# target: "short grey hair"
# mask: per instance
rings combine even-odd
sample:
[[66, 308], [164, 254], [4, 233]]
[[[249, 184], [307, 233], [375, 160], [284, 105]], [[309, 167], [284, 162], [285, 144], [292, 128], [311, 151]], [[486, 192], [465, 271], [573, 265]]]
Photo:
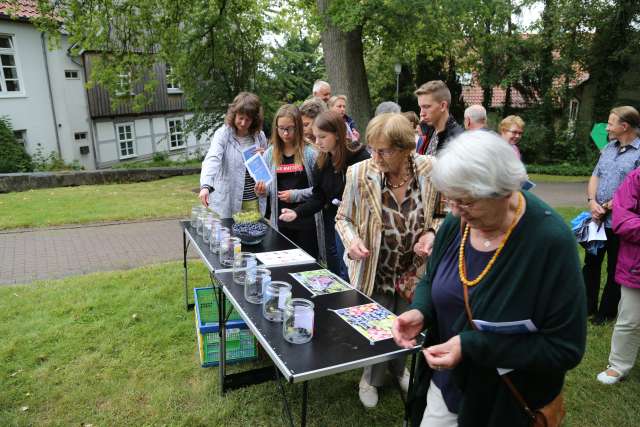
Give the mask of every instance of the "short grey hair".
[[377, 116], [381, 114], [388, 113], [399, 113], [401, 112], [401, 108], [397, 103], [390, 101], [385, 101], [381, 103], [376, 107], [376, 108], [374, 116]]
[[470, 197], [479, 199], [505, 196], [520, 189], [522, 185], [527, 179], [526, 169], [511, 146], [495, 133], [478, 130], [465, 132], [450, 142], [438, 155], [432, 170], [431, 181], [437, 190], [450, 197]]
[[312, 90], [312, 91], [314, 94], [318, 91], [323, 87], [328, 87], [330, 90], [331, 88], [331, 87], [329, 83], [325, 81], [321, 80], [316, 80], [314, 83]]
[[481, 105], [472, 105], [465, 109], [464, 113], [464, 117], [470, 119], [474, 123], [486, 123], [487, 119], [487, 113], [485, 108]]

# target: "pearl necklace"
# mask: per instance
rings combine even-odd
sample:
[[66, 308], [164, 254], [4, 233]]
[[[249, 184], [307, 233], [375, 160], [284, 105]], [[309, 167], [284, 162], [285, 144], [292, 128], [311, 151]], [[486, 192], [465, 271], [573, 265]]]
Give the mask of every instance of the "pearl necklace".
[[397, 189], [405, 185], [408, 181], [411, 176], [410, 174], [406, 174], [404, 178], [399, 184], [395, 184], [395, 185], [391, 183], [389, 178], [387, 178], [387, 186], [388, 186], [393, 189]]
[[524, 199], [521, 193], [518, 193], [519, 199], [514, 218], [500, 244], [496, 251], [483, 270], [474, 280], [469, 280], [466, 276], [466, 272], [464, 256], [464, 249], [466, 240], [469, 234], [470, 228], [468, 224], [465, 226], [464, 233], [461, 239], [458, 261], [459, 265], [459, 278], [463, 285], [471, 287], [477, 285], [489, 272], [506, 243], [517, 223], [523, 207]]

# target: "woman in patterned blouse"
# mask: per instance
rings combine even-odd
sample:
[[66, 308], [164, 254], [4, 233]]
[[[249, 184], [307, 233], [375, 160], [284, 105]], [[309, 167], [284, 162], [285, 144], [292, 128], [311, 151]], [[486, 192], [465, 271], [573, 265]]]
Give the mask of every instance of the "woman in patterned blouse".
[[[336, 228], [348, 253], [347, 263], [351, 283], [382, 305], [395, 312], [401, 312], [411, 299], [418, 272], [425, 264], [425, 256], [430, 252], [438, 222], [434, 217], [436, 202], [436, 193], [428, 180], [433, 158], [415, 154], [414, 130], [408, 120], [399, 113], [387, 113], [375, 117], [368, 125], [366, 133], [367, 144], [371, 149], [372, 158], [353, 165], [348, 169], [344, 194], [336, 219]], [[387, 366], [398, 379], [405, 392], [408, 386], [408, 374], [404, 368], [404, 359], [400, 358], [389, 362], [365, 368], [360, 384], [360, 398], [364, 406], [373, 408], [378, 402], [377, 388], [383, 385]]]

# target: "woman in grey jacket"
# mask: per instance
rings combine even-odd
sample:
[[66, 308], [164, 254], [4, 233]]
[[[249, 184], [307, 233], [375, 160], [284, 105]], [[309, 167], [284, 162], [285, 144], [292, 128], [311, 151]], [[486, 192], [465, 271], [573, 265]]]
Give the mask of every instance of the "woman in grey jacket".
[[258, 202], [263, 213], [266, 204], [265, 200], [258, 200], [254, 190], [255, 183], [245, 168], [243, 153], [257, 151], [261, 153], [267, 148], [267, 140], [262, 130], [263, 120], [263, 110], [259, 98], [254, 94], [247, 92], [240, 92], [229, 106], [225, 119], [225, 124], [216, 131], [211, 140], [208, 152], [202, 164], [199, 199], [205, 207], [210, 206], [221, 218], [228, 218], [243, 209], [258, 210]]

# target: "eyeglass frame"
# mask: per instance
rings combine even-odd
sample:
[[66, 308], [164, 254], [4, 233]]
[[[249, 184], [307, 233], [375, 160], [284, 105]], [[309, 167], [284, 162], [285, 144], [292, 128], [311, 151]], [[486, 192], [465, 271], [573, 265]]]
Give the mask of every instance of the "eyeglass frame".
[[277, 131], [282, 133], [291, 134], [295, 132], [296, 128], [296, 126], [285, 127], [281, 127], [277, 126]]
[[523, 130], [515, 130], [509, 129], [506, 131], [514, 135], [519, 135], [521, 136], [525, 133], [524, 132]]
[[388, 158], [392, 157], [395, 153], [399, 151], [399, 149], [394, 147], [389, 147], [391, 148], [379, 149], [370, 148], [370, 153], [371, 155], [375, 154], [384, 158]]

